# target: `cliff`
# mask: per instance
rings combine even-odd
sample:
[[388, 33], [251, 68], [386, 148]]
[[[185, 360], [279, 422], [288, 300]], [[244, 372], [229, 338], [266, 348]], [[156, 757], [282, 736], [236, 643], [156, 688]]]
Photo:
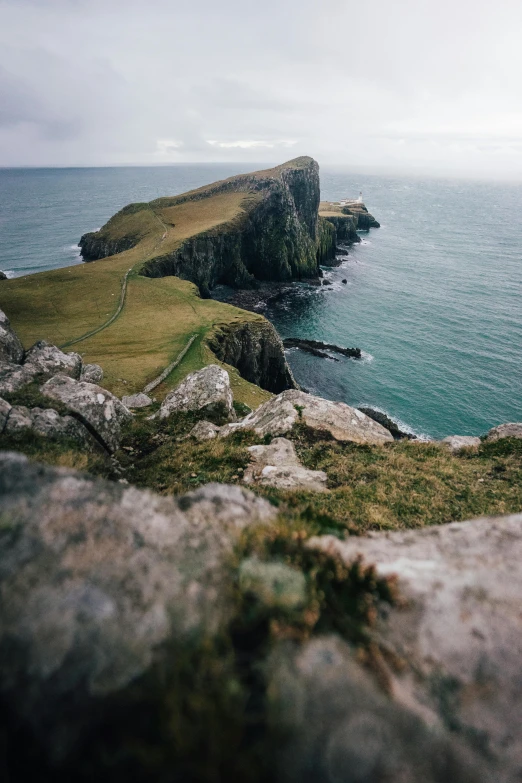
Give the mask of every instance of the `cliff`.
[[[238, 176], [171, 198], [161, 198], [147, 204], [131, 204], [118, 213], [99, 231], [84, 235], [80, 241], [82, 256], [86, 261], [97, 260], [145, 243], [153, 230], [158, 234], [158, 242], [151, 253], [144, 256], [140, 274], [153, 278], [174, 275], [196, 283], [202, 295], [207, 297], [214, 284], [223, 283], [237, 287], [251, 287], [261, 280], [287, 281], [317, 276], [318, 269], [317, 257], [319, 193], [319, 166], [311, 157], [301, 157], [275, 168]], [[181, 216], [183, 226], [178, 225]]]
[[209, 347], [219, 360], [235, 367], [244, 379], [274, 393], [278, 393], [286, 389], [298, 388], [285, 358], [283, 344], [273, 325], [265, 320], [217, 325], [208, 340]]

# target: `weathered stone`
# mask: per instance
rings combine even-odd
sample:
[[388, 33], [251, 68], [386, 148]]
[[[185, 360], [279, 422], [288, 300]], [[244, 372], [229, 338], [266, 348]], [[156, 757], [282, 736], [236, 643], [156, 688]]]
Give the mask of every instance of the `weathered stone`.
[[9, 320], [4, 312], [0, 308], [0, 362], [6, 362], [21, 363], [24, 353], [23, 345], [10, 324]]
[[217, 436], [220, 428], [211, 422], [205, 420], [201, 420], [189, 431], [188, 437], [192, 437], [199, 441], [203, 441], [213, 439]]
[[100, 365], [96, 364], [83, 364], [81, 371], [80, 380], [92, 383], [100, 383], [103, 379], [103, 370]]
[[128, 408], [141, 408], [150, 406], [153, 402], [151, 398], [147, 395], [143, 393], [138, 393], [133, 395], [125, 396], [122, 399], [122, 403]]
[[0, 455], [0, 565], [2, 605], [0, 631], [0, 686], [7, 723], [15, 732], [20, 724], [30, 731], [47, 760], [64, 763], [104, 717], [104, 704], [109, 710], [112, 698], [155, 665], [168, 669], [177, 663], [171, 649], [213, 634], [227, 623], [233, 608], [232, 572], [227, 564], [240, 531], [248, 525], [272, 523], [277, 511], [266, 501], [239, 487], [211, 484], [178, 499], [159, 496], [121, 484], [92, 479], [77, 472], [38, 465], [19, 455], [4, 453]]
[[522, 746], [518, 731], [522, 695], [520, 673], [522, 654], [522, 514], [501, 518], [488, 518], [413, 531], [382, 533], [342, 541], [332, 536], [316, 537], [308, 546], [339, 554], [347, 564], [361, 554], [367, 562], [375, 563], [378, 575], [396, 574], [399, 579], [398, 587], [407, 605], [389, 610], [380, 619], [375, 633], [390, 654], [405, 662], [406, 667], [401, 674], [389, 671], [392, 696], [437, 725], [450, 728], [489, 758], [496, 759], [502, 770], [495, 779], [516, 782], [522, 770]]
[[481, 442], [480, 438], [471, 436], [458, 436], [455, 435], [446, 437], [440, 442], [449, 447], [452, 452], [457, 453], [463, 449], [472, 448], [476, 448], [480, 446]]
[[327, 475], [322, 471], [314, 471], [303, 468], [296, 454], [294, 444], [285, 438], [276, 438], [268, 445], [256, 445], [248, 448], [253, 462], [246, 470], [243, 479], [245, 483], [276, 487], [285, 490], [301, 489], [311, 491], [326, 491]]
[[487, 433], [486, 440], [491, 441], [495, 441], [500, 439], [509, 437], [518, 438], [522, 438], [522, 421], [517, 423], [506, 423], [493, 428]]
[[318, 637], [301, 646], [284, 643], [272, 654], [267, 671], [269, 711], [273, 728], [285, 737], [285, 742], [278, 742], [275, 758], [274, 780], [288, 783], [451, 783], [501, 783], [492, 773], [489, 762], [475, 756], [446, 731], [428, 727], [420, 717], [406, 707], [391, 700], [375, 685], [368, 672], [355, 662], [352, 651], [348, 645], [336, 637]]
[[24, 406], [12, 406], [9, 412], [5, 426], [5, 433], [12, 433], [24, 429], [32, 429], [32, 419], [30, 410]]
[[368, 417], [360, 411], [341, 402], [334, 402], [296, 390], [288, 390], [268, 401], [239, 422], [229, 424], [222, 428], [219, 436], [224, 437], [238, 429], [252, 429], [259, 435], [283, 435], [289, 432], [300, 419], [310, 428], [329, 433], [335, 440], [359, 443], [379, 444], [392, 441], [393, 437], [383, 426]]
[[82, 381], [76, 381], [66, 375], [57, 375], [45, 383], [41, 388], [41, 392], [45, 395], [63, 403], [71, 410], [78, 414], [82, 422], [86, 424], [87, 428], [94, 431], [109, 451], [115, 451], [118, 447], [121, 435], [121, 427], [133, 417], [130, 411], [122, 404], [118, 398], [106, 390], [96, 385]]
[[304, 573], [281, 562], [262, 562], [255, 558], [248, 558], [241, 563], [239, 571], [239, 588], [245, 594], [250, 594], [266, 607], [293, 611], [304, 606], [307, 598], [306, 581]]
[[77, 353], [64, 353], [60, 349], [44, 340], [35, 343], [27, 352], [24, 363], [24, 368], [30, 368], [34, 375], [40, 374], [46, 378], [59, 374], [67, 375], [75, 379], [79, 379], [82, 366], [82, 361], [81, 356]]
[[0, 393], [11, 393], [17, 391], [33, 381], [35, 377], [35, 368], [13, 363], [0, 361]]
[[8, 416], [11, 409], [11, 405], [4, 399], [0, 398], [0, 435], [4, 430]]
[[68, 438], [76, 441], [81, 445], [86, 446], [90, 446], [94, 445], [93, 437], [85, 427], [77, 420], [71, 416], [61, 416], [58, 412], [53, 409], [44, 409], [36, 407], [31, 409], [30, 413], [32, 424], [32, 429], [40, 435], [52, 439]]
[[233, 398], [228, 373], [217, 365], [210, 365], [200, 370], [190, 374], [164, 399], [159, 412], [159, 418], [166, 418], [175, 412], [188, 411], [200, 411], [223, 416], [229, 419], [235, 419], [235, 414], [233, 406]]

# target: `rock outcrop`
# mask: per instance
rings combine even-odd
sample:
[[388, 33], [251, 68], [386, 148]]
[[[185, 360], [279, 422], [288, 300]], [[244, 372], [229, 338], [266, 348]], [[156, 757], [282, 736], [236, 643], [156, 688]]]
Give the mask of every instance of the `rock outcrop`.
[[495, 441], [504, 438], [512, 437], [513, 438], [522, 438], [522, 422], [517, 423], [505, 423], [491, 429], [486, 435], [486, 440], [491, 441]]
[[9, 362], [19, 364], [21, 363], [24, 355], [24, 351], [22, 343], [12, 328], [8, 319], [4, 312], [0, 309], [0, 362]]
[[55, 766], [55, 775], [68, 769], [75, 778], [74, 760], [102, 723], [118, 728], [125, 689], [139, 678], [149, 677], [152, 697], [156, 677], [158, 695], [163, 692], [162, 675], [178, 666], [178, 657], [195, 642], [216, 633], [227, 622], [232, 598], [230, 570], [226, 566], [242, 528], [256, 524], [271, 524], [277, 512], [269, 503], [238, 487], [210, 485], [177, 499], [156, 496], [149, 492], [91, 478], [73, 471], [46, 467], [29, 462], [25, 457], [4, 452], [0, 456], [0, 565], [2, 605], [0, 631], [0, 696], [7, 729], [16, 737], [21, 727], [26, 730], [41, 759]]
[[30, 409], [25, 406], [12, 406], [0, 397], [0, 433], [12, 433], [22, 430], [29, 430], [37, 434], [53, 440], [57, 440], [65, 438], [76, 441], [80, 446], [90, 448], [94, 445], [94, 441], [89, 431], [76, 419], [68, 415], [62, 416], [54, 409], [37, 407]]
[[190, 374], [170, 393], [165, 398], [157, 415], [161, 419], [166, 418], [176, 412], [197, 411], [218, 416], [229, 420], [235, 418], [235, 412], [233, 406], [233, 397], [228, 373], [217, 365], [209, 365], [201, 370]]
[[122, 397], [122, 403], [128, 408], [140, 408], [147, 407], [151, 405], [153, 401], [147, 394], [141, 393], [137, 393], [132, 395]]
[[297, 422], [301, 421], [312, 429], [327, 433], [333, 438], [340, 441], [349, 441], [357, 443], [380, 444], [393, 441], [393, 437], [388, 430], [359, 411], [341, 402], [334, 402], [296, 390], [288, 390], [263, 404], [256, 410], [240, 421], [226, 425], [220, 430], [220, 437], [225, 437], [238, 429], [251, 429], [261, 436], [269, 435], [278, 436], [287, 434]]
[[252, 462], [245, 472], [243, 479], [244, 483], [249, 484], [274, 487], [285, 490], [301, 490], [317, 492], [326, 492], [327, 476], [324, 471], [315, 471], [304, 468], [298, 459], [293, 442], [283, 438], [276, 438], [268, 445], [255, 445], [248, 448]]
[[24, 361], [24, 368], [28, 369], [34, 376], [40, 375], [48, 378], [58, 374], [67, 375], [74, 379], [78, 380], [82, 371], [82, 359], [80, 355], [74, 352], [64, 353], [60, 349], [44, 340], [35, 343], [27, 352]]
[[6, 280], [8, 279], [6, 274], [2, 271], [0, 271], [0, 281]]
[[187, 437], [191, 437], [200, 442], [216, 438], [220, 428], [211, 422], [206, 420], [200, 420], [190, 431]]
[[494, 781], [516, 781], [522, 772], [522, 748], [516, 728], [519, 724], [521, 698], [520, 663], [522, 652], [522, 622], [520, 611], [522, 596], [522, 513], [509, 517], [477, 520], [433, 527], [425, 530], [383, 533], [341, 541], [329, 535], [310, 540], [309, 546], [338, 554], [347, 564], [359, 555], [376, 565], [378, 575], [395, 574], [399, 577], [398, 588], [405, 602], [403, 607], [390, 610], [381, 619], [376, 632], [391, 660], [395, 657], [407, 664], [402, 672], [389, 670], [389, 685], [395, 700], [403, 703], [436, 726], [449, 728], [486, 760], [494, 760], [501, 767]]
[[481, 442], [480, 438], [471, 436], [458, 436], [454, 435], [452, 436], [448, 436], [442, 439], [441, 443], [446, 445], [453, 453], [457, 453], [465, 449], [471, 448], [475, 449], [479, 447]]
[[286, 361], [283, 344], [275, 329], [269, 321], [263, 319], [258, 321], [247, 321], [240, 323], [233, 322], [215, 327], [208, 341], [208, 345], [219, 360], [235, 367], [246, 380], [274, 393], [298, 387]]
[[100, 365], [96, 364], [84, 364], [81, 369], [80, 380], [92, 383], [100, 383], [103, 379], [103, 370]]
[[43, 395], [61, 402], [77, 415], [81, 421], [108, 451], [115, 451], [119, 446], [122, 425], [130, 421], [132, 414], [113, 394], [95, 384], [82, 381], [77, 381], [65, 375], [56, 375], [45, 383], [40, 389]]

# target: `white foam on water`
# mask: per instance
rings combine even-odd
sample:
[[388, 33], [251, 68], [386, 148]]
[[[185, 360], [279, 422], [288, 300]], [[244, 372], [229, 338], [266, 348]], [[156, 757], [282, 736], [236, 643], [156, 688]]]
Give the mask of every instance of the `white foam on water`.
[[[373, 362], [375, 357], [369, 353], [363, 350], [361, 352], [361, 358], [357, 361], [365, 363], [369, 363]], [[375, 410], [380, 410], [377, 408], [375, 408]], [[373, 406], [367, 406], [370, 407], [375, 407]], [[380, 411], [383, 412], [384, 414], [384, 411]]]
[[2, 270], [8, 279], [11, 279], [15, 277], [15, 271], [13, 270]]

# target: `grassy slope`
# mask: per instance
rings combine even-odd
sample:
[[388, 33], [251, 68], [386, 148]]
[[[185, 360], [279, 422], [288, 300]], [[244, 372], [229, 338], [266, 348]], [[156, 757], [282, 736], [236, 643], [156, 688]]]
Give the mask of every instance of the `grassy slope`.
[[[159, 398], [188, 372], [216, 360], [202, 342], [204, 336], [216, 323], [259, 319], [255, 315], [212, 300], [201, 300], [194, 285], [174, 277], [158, 279], [144, 278], [137, 274], [142, 263], [156, 253], [171, 251], [190, 235], [242, 218], [244, 201], [250, 202], [253, 197], [249, 194], [231, 192], [192, 202], [152, 210], [147, 208], [123, 217], [112, 229], [115, 236], [129, 231], [131, 225], [141, 236], [140, 242], [132, 249], [102, 260], [3, 282], [0, 294], [0, 303], [27, 347], [40, 338], [61, 345], [102, 325], [116, 310], [125, 273], [132, 268], [128, 281], [126, 302], [122, 313], [109, 328], [71, 347], [82, 354], [85, 361], [101, 363], [105, 373], [104, 385], [118, 395], [140, 390], [177, 356], [192, 334], [197, 333], [201, 335], [182, 362], [154, 394]], [[236, 399], [253, 408], [271, 395], [244, 380], [230, 367], [232, 383]]]

